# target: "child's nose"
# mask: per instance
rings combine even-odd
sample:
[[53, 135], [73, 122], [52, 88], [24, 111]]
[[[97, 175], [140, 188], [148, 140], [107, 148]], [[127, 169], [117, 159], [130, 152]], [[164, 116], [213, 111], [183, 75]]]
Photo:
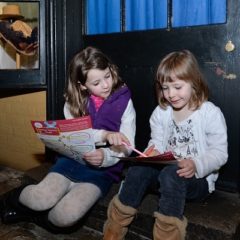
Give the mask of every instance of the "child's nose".
[[102, 84], [103, 88], [107, 88], [109, 85], [110, 84], [106, 81], [102, 81], [104, 82]]
[[174, 92], [176, 92], [172, 89], [169, 89], [168, 93], [170, 98], [174, 96]]

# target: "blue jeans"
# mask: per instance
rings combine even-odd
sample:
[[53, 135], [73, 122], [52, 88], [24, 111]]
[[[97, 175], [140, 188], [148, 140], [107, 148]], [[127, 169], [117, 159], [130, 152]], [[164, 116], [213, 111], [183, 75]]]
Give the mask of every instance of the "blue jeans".
[[159, 212], [165, 215], [170, 216], [174, 216], [182, 219], [186, 200], [194, 201], [199, 200], [203, 200], [209, 195], [208, 186], [208, 181], [204, 178], [197, 179], [195, 176], [191, 178], [187, 178], [179, 177], [177, 173], [178, 165], [168, 165], [163, 167], [147, 166], [136, 166], [130, 167], [127, 174], [121, 190], [119, 194], [119, 200], [125, 205], [135, 208], [139, 207], [144, 196], [149, 189], [159, 187]]

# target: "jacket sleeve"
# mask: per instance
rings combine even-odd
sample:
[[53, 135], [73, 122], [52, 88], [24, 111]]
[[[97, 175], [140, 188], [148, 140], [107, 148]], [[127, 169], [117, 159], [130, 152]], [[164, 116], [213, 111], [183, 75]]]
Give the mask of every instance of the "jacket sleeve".
[[163, 150], [164, 134], [164, 119], [166, 116], [166, 114], [161, 114], [161, 110], [162, 111], [158, 105], [153, 112], [150, 118], [151, 137], [151, 138], [148, 144], [147, 148], [151, 146], [151, 145], [155, 145], [155, 149], [162, 153], [163, 153], [164, 149]]
[[69, 108], [69, 104], [66, 102], [65, 102], [63, 110], [65, 119], [73, 119], [74, 118], [71, 114]]
[[207, 176], [213, 172], [215, 172], [219, 170], [221, 166], [222, 166], [227, 162], [228, 156], [227, 128], [225, 120], [223, 115], [221, 111], [217, 106], [212, 109], [206, 109], [205, 113], [202, 120], [205, 123], [203, 131], [205, 131], [206, 141], [206, 149], [203, 154], [194, 159], [197, 171], [195, 175], [197, 178], [201, 178]]

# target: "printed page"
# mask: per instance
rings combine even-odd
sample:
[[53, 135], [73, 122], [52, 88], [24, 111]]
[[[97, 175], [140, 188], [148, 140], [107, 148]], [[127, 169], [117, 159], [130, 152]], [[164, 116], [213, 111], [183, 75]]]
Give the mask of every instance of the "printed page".
[[82, 158], [82, 154], [88, 152], [95, 150], [95, 145], [93, 135], [91, 120], [90, 116], [83, 117], [65, 120], [38, 121], [31, 121], [32, 126], [38, 137], [47, 147], [61, 154], [81, 162], [83, 162]]

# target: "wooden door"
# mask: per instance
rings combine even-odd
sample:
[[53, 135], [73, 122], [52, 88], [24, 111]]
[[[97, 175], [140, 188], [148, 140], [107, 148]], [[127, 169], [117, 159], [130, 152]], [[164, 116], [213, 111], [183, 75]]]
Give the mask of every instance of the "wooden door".
[[240, 137], [239, 125], [240, 106], [239, 108], [240, 94], [240, 63], [239, 59], [240, 49], [240, 1], [228, 0], [227, 13], [227, 19], [226, 23], [217, 25], [199, 26], [170, 29], [119, 33], [101, 35], [83, 36], [83, 45], [86, 46], [90, 45], [98, 47], [108, 54], [120, 68], [122, 77], [131, 89], [133, 94], [133, 99], [137, 114], [137, 127], [136, 144], [138, 148], [144, 149], [149, 139], [149, 118], [152, 111], [157, 104], [154, 89], [154, 80], [156, 67], [163, 56], [172, 51], [184, 49], [188, 49], [194, 53], [198, 60], [202, 68], [210, 88], [210, 100], [222, 109], [225, 116], [228, 128], [229, 156], [228, 163], [221, 170], [220, 178], [217, 183], [217, 188], [229, 191], [239, 191], [239, 174], [240, 170], [239, 161]]

